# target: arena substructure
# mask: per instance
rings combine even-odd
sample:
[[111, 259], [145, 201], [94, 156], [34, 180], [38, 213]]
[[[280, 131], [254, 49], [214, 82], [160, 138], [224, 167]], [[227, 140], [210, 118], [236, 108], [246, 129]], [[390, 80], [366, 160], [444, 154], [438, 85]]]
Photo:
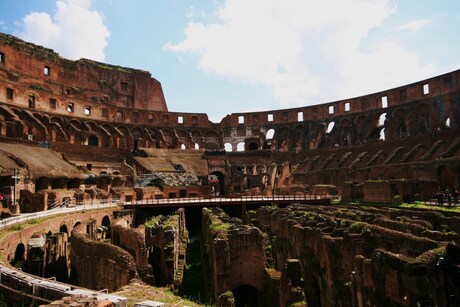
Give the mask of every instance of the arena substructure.
[[[97, 300], [94, 291], [115, 292], [115, 299], [106, 305], [125, 306], [127, 301], [140, 303], [141, 298], [131, 298], [125, 287], [166, 286], [199, 302], [228, 306], [460, 306], [459, 284], [460, 272], [458, 189], [460, 169], [460, 70], [378, 93], [305, 107], [257, 112], [228, 114], [220, 123], [210, 122], [206, 113], [169, 112], [160, 83], [145, 71], [81, 59], [74, 62], [61, 57], [52, 50], [0, 33], [0, 185], [2, 212], [0, 294], [10, 304], [41, 304], [63, 299], [67, 295], [82, 295]], [[276, 197], [319, 200], [288, 205], [275, 201]], [[434, 210], [410, 210], [401, 208], [402, 203], [425, 204]], [[236, 200], [208, 205], [205, 201], [219, 198]], [[33, 217], [46, 212], [50, 217]]]

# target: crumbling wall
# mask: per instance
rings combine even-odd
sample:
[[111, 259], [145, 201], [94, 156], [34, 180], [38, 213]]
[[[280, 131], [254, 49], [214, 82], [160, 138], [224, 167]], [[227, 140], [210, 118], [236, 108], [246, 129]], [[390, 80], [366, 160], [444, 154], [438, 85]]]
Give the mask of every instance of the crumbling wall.
[[150, 264], [148, 262], [148, 249], [145, 242], [145, 226], [141, 225], [136, 228], [130, 228], [124, 220], [120, 220], [111, 226], [112, 244], [119, 246], [130, 253], [133, 257], [137, 267], [137, 270], [141, 278], [146, 282], [153, 283], [152, 269]]
[[[303, 286], [308, 306], [363, 306], [367, 304], [378, 306], [427, 306], [451, 304], [455, 301], [449, 301], [447, 293], [458, 293], [458, 285], [443, 278], [444, 271], [437, 267], [442, 258], [449, 258], [449, 266], [460, 262], [460, 256], [454, 251], [458, 250], [459, 235], [454, 233], [443, 234], [448, 218], [437, 214], [432, 214], [431, 219], [432, 223], [427, 219], [422, 219], [423, 215], [414, 211], [412, 216], [405, 211], [378, 209], [344, 208], [333, 207], [293, 205], [283, 209], [265, 207], [251, 213], [251, 220], [262, 229], [271, 235], [272, 248], [275, 268], [281, 270], [291, 258], [299, 259], [302, 267]], [[453, 244], [450, 252], [446, 251], [446, 239], [457, 243]], [[401, 221], [384, 224], [385, 218]], [[456, 225], [454, 218], [450, 223]]]
[[117, 246], [104, 242], [89, 239], [82, 231], [84, 226], [80, 226], [72, 232], [72, 246], [71, 261], [76, 277], [76, 283], [80, 286], [96, 290], [108, 289], [111, 292], [115, 291], [123, 286], [128, 284], [132, 279], [138, 277], [135, 260], [127, 251]]
[[182, 284], [183, 273], [185, 264], [186, 246], [188, 238], [188, 232], [186, 228], [185, 214], [184, 209], [179, 209], [173, 214], [167, 217], [161, 216], [154, 217], [145, 222], [145, 244], [150, 256], [149, 263], [151, 265], [155, 281], [155, 285], [159, 286], [168, 284], [176, 286]]
[[216, 302], [220, 295], [229, 290], [231, 291], [240, 286], [245, 285], [253, 287], [258, 291], [262, 291], [266, 276], [265, 269], [266, 260], [265, 255], [264, 237], [261, 231], [256, 227], [245, 225], [238, 219], [228, 217], [221, 209], [215, 208], [208, 209], [204, 208], [202, 212], [202, 228], [205, 247], [210, 263], [212, 275], [212, 292], [213, 298]]

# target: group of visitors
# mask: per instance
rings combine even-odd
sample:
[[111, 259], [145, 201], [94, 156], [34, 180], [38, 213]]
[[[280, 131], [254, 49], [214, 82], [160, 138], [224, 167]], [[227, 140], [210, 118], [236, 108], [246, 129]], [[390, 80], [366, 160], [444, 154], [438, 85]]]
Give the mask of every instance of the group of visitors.
[[444, 190], [439, 187], [436, 193], [436, 200], [438, 205], [442, 205], [446, 204], [450, 206], [455, 205], [457, 205], [459, 200], [459, 191], [457, 187], [452, 190], [448, 187], [447, 186]]

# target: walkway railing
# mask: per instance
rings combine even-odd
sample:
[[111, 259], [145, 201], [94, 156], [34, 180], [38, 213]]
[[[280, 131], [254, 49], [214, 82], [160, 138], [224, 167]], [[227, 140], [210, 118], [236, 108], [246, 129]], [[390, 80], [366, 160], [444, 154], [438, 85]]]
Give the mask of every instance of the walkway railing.
[[249, 196], [238, 196], [196, 197], [170, 198], [148, 199], [128, 201], [124, 202], [124, 205], [128, 207], [131, 205], [135, 206], [146, 205], [166, 205], [197, 204], [205, 203], [206, 204], [221, 204], [253, 203], [285, 201], [303, 201], [326, 200], [334, 199], [334, 196], [326, 194], [290, 194], [288, 195], [283, 195], [263, 196], [259, 195]]

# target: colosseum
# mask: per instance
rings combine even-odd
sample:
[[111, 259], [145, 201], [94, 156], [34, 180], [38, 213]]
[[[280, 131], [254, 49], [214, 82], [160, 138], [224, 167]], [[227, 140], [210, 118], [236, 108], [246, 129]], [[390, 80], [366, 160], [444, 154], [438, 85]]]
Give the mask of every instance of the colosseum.
[[421, 306], [460, 307], [460, 213], [457, 187], [460, 182], [460, 70], [373, 94], [310, 106], [259, 112], [229, 114], [219, 123], [210, 122], [206, 113], [169, 112], [161, 85], [149, 72], [82, 59], [73, 61], [61, 57], [52, 50], [0, 33], [0, 187], [2, 206], [0, 225], [0, 305], [5, 306], [276, 306]]

